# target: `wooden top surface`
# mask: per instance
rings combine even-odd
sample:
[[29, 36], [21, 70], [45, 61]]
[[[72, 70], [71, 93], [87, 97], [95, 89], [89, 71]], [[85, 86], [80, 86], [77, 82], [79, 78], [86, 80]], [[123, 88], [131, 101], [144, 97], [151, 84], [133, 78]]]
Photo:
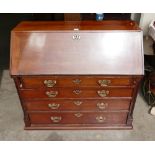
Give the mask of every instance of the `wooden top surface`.
[[45, 21], [25, 21], [18, 24], [13, 30], [14, 31], [44, 31], [61, 30], [59, 31], [64, 30], [68, 31], [71, 30], [71, 31], [77, 28], [80, 30], [140, 30], [140, 29], [137, 24], [133, 21], [125, 20], [127, 21], [111, 20], [107, 20], [105, 21], [47, 21], [49, 22]]
[[[141, 31], [135, 23], [131, 21], [104, 21], [100, 22], [92, 21], [87, 22], [23, 22], [13, 29], [11, 36], [11, 50], [10, 69], [11, 75], [144, 75], [143, 58], [143, 36]], [[81, 36], [79, 40], [74, 40], [73, 37], [75, 35]]]

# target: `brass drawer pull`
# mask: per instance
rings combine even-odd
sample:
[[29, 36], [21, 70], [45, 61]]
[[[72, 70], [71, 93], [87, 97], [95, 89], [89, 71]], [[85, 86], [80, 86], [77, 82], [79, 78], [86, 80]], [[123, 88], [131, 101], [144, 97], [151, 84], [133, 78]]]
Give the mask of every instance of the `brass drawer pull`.
[[81, 80], [79, 79], [75, 79], [74, 78], [73, 83], [78, 84], [80, 84]]
[[98, 80], [99, 85], [103, 87], [104, 86], [108, 86], [111, 82], [111, 80]]
[[54, 123], [57, 123], [61, 121], [62, 119], [62, 117], [60, 116], [52, 116], [51, 119]]
[[80, 106], [82, 103], [82, 101], [74, 101], [74, 104], [78, 106]]
[[77, 95], [78, 95], [83, 91], [79, 90], [74, 90], [73, 93]]
[[46, 94], [48, 97], [53, 98], [51, 97], [56, 97], [58, 95], [58, 91], [47, 91]]
[[97, 103], [97, 107], [102, 110], [107, 108], [105, 107], [108, 107], [108, 103], [106, 103], [100, 102], [102, 103]]
[[100, 91], [101, 90], [97, 91], [98, 95], [101, 97], [106, 97], [109, 93], [109, 91], [107, 90], [102, 90]]
[[106, 121], [106, 118], [102, 116], [97, 116], [96, 118], [97, 122], [102, 123]]
[[80, 113], [77, 113], [73, 115], [75, 115], [75, 116], [79, 118], [80, 117], [84, 115]]
[[73, 35], [73, 40], [80, 40], [80, 35], [76, 34]]
[[46, 87], [52, 87], [56, 84], [56, 80], [44, 80], [44, 85], [45, 83]]
[[48, 104], [48, 107], [51, 109], [58, 109], [60, 105], [61, 104], [51, 103], [53, 104]]

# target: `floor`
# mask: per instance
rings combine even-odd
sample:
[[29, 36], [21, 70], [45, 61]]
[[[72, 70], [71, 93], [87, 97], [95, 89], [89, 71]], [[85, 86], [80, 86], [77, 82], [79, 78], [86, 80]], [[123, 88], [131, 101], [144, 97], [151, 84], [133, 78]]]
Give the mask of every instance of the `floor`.
[[[81, 131], [27, 131], [23, 130], [24, 125], [23, 122], [23, 115], [13, 80], [10, 78], [8, 69], [3, 69], [1, 73], [0, 90], [0, 140], [28, 140], [33, 141], [31, 140], [44, 141], [68, 141], [75, 140], [88, 141], [95, 140], [93, 141], [114, 140], [155, 140], [155, 116], [153, 116], [148, 113], [149, 109], [148, 105], [146, 103], [143, 99], [140, 94], [138, 95], [135, 107], [134, 114], [134, 120], [133, 124], [134, 128], [133, 130], [110, 130], [106, 131], [106, 130], [89, 131], [85, 130]], [[146, 54], [153, 54], [152, 48], [151, 47], [152, 43], [152, 39], [145, 40], [145, 37], [144, 39], [144, 49]]]
[[148, 36], [143, 38], [144, 46], [144, 53], [147, 55], [153, 55], [153, 49], [152, 48], [153, 40], [149, 37]]

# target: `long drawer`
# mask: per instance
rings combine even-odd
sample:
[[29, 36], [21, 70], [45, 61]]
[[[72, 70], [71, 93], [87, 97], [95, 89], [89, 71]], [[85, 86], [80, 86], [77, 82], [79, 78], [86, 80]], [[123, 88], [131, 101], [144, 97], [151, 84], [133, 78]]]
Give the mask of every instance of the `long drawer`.
[[97, 112], [99, 113], [91, 112], [72, 112], [66, 113], [62, 112], [58, 112], [52, 113], [54, 112], [49, 112], [45, 113], [42, 112], [38, 113], [40, 112], [36, 113], [29, 113], [29, 117], [30, 117], [31, 124], [125, 124], [127, 119], [127, 113], [125, 112]]
[[57, 88], [53, 89], [51, 88], [49, 89], [35, 89], [27, 90], [29, 89], [20, 90], [20, 95], [21, 93], [22, 98], [27, 99], [32, 99], [37, 98], [35, 99], [46, 98], [44, 99], [51, 98], [97, 98], [114, 97], [131, 97], [132, 95], [133, 89], [129, 88], [109, 88], [105, 89], [97, 88], [78, 88], [80, 89], [72, 88]]
[[115, 110], [128, 110], [130, 105], [130, 100], [128, 99], [96, 99], [98, 100], [92, 99], [78, 99], [80, 100], [74, 99], [54, 99], [50, 100], [30, 100], [25, 101], [25, 105], [27, 110], [30, 111], [98, 111]]
[[133, 81], [131, 77], [132, 76], [22, 76], [21, 79], [23, 86], [23, 88], [40, 88], [45, 87], [43, 88], [52, 87], [73, 87], [77, 86], [84, 87], [94, 87], [117, 86], [128, 86], [132, 85]]

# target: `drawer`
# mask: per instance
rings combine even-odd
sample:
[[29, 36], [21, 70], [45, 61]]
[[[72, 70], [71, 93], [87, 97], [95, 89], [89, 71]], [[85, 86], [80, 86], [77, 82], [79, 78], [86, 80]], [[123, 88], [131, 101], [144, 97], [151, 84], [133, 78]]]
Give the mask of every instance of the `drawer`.
[[84, 111], [98, 111], [115, 110], [128, 110], [130, 105], [130, 100], [128, 99], [97, 99], [99, 100], [91, 99], [81, 99], [77, 100], [73, 99], [54, 99], [50, 100], [35, 100], [25, 101], [25, 105], [27, 110], [30, 111], [63, 111], [61, 110], [68, 111], [66, 110], [73, 111], [79, 111], [77, 110]]
[[81, 88], [77, 89], [71, 88], [55, 88], [51, 89], [53, 88], [49, 89], [34, 89], [30, 90], [26, 89], [24, 90], [20, 90], [20, 95], [21, 93], [22, 98], [27, 99], [38, 99], [45, 98], [43, 99], [52, 98], [97, 98], [114, 97], [131, 97], [133, 89], [129, 88], [109, 88], [105, 89], [97, 88]]
[[127, 113], [125, 112], [97, 112], [99, 113], [91, 112], [71, 112], [67, 113], [63, 112], [46, 112], [48, 113], [43, 112], [37, 113], [29, 113], [29, 117], [30, 117], [31, 124], [125, 124], [126, 122], [127, 117]]
[[128, 86], [132, 85], [132, 78], [129, 76], [92, 76], [29, 76], [22, 76], [21, 79], [23, 86], [23, 88], [38, 88], [43, 87], [47, 88], [56, 87], [73, 87], [77, 86], [84, 87], [97, 87], [114, 86]]

